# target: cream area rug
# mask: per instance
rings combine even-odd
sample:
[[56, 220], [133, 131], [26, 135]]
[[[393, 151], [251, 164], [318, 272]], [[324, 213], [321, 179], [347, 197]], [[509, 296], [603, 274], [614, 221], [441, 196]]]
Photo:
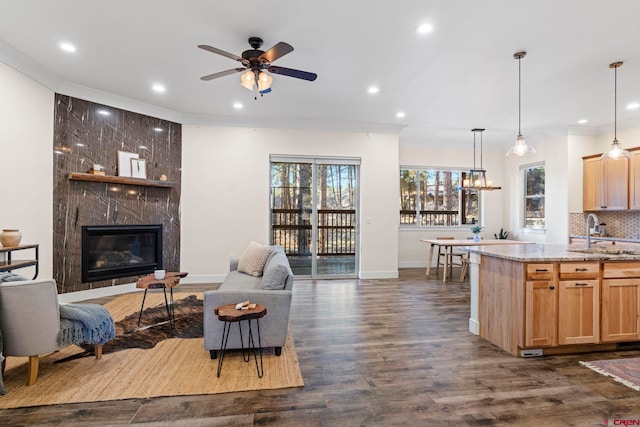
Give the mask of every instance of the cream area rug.
[[[91, 357], [70, 357], [84, 352], [81, 348], [74, 346], [41, 357], [39, 371], [36, 383], [28, 388], [25, 384], [28, 358], [8, 357], [4, 377], [4, 381], [9, 393], [0, 397], [0, 409], [57, 404], [168, 396], [206, 394], [294, 387], [299, 387], [304, 385], [292, 338], [290, 334], [280, 356], [275, 356], [273, 349], [265, 349], [263, 353], [264, 377], [258, 378], [253, 357], [245, 363], [239, 351], [232, 351], [226, 355], [220, 378], [216, 377], [218, 359], [210, 360], [209, 352], [204, 349], [203, 338], [172, 338], [161, 341], [150, 349], [129, 349], [103, 355], [101, 361]], [[142, 293], [122, 295], [105, 305], [116, 321], [139, 310], [142, 299]], [[147, 295], [145, 308], [165, 303], [161, 292]], [[174, 293], [174, 300], [184, 298], [190, 294]], [[61, 363], [53, 363], [63, 359], [69, 359]]]

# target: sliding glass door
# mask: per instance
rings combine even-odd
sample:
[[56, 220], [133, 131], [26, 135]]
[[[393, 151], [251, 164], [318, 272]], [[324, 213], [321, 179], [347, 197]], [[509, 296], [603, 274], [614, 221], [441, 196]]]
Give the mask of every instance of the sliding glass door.
[[358, 269], [358, 181], [359, 159], [271, 157], [271, 243], [280, 245], [285, 249], [295, 275], [313, 277], [356, 277]]

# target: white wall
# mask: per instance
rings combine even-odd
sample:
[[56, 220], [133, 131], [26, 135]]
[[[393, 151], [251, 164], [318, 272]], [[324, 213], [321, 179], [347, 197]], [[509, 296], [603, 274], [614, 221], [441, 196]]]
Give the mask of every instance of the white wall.
[[[22, 233], [22, 243], [40, 243], [40, 270], [39, 277], [52, 277], [52, 238], [53, 168], [52, 151], [54, 107], [54, 93], [1, 62], [0, 64], [0, 228], [18, 228]], [[13, 253], [13, 259], [33, 258], [33, 250]], [[33, 267], [14, 271], [29, 277], [33, 274]]]
[[[463, 239], [473, 236], [469, 226], [442, 228], [435, 230], [424, 230], [408, 227], [400, 227], [399, 236], [399, 266], [402, 268], [426, 266], [428, 245], [419, 241], [422, 239], [430, 239], [445, 235]], [[400, 146], [399, 166], [450, 167], [458, 167], [465, 170], [473, 168], [473, 152], [469, 150], [446, 150], [413, 146]], [[504, 190], [481, 192], [481, 211], [483, 231], [481, 237], [490, 238], [502, 228], [508, 229], [504, 219], [503, 201], [504, 197]], [[503, 160], [504, 154], [500, 152], [485, 152], [483, 154], [483, 166], [487, 171], [487, 178], [491, 180], [495, 186], [504, 186], [505, 182], [503, 174]], [[395, 185], [399, 188], [399, 167], [394, 178]], [[397, 199], [394, 205], [399, 206], [399, 202]], [[476, 167], [479, 167], [479, 159], [477, 159]], [[399, 218], [395, 220], [397, 226]]]
[[[536, 154], [525, 157], [505, 158], [505, 173], [507, 177], [505, 208], [508, 216], [507, 220], [514, 237], [523, 240], [541, 243], [556, 243], [563, 244], [568, 243], [569, 197], [569, 181], [568, 164], [569, 148], [568, 139], [566, 135], [549, 138], [543, 141], [527, 141], [536, 148]], [[521, 166], [545, 162], [545, 212], [546, 218], [544, 231], [522, 229], [524, 181]]]
[[568, 196], [568, 213], [582, 212], [583, 208], [583, 162], [582, 157], [600, 152], [598, 149], [597, 140], [594, 133], [593, 135], [579, 135], [569, 134], [568, 139], [568, 186], [570, 189]]
[[228, 271], [228, 261], [231, 256], [239, 257], [249, 241], [269, 242], [269, 213], [270, 169], [269, 158], [270, 154], [309, 156], [340, 156], [361, 158], [360, 208], [361, 240], [360, 278], [397, 277], [398, 260], [397, 213], [399, 196], [398, 179], [398, 137], [394, 135], [302, 130], [288, 130], [184, 125], [183, 130], [183, 149], [181, 218], [182, 226], [181, 251], [181, 267], [192, 280], [221, 280]]

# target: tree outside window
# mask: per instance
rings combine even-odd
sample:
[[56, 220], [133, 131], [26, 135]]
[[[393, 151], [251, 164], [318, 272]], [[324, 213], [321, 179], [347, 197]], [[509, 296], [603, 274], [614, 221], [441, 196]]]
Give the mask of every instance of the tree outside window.
[[525, 186], [524, 193], [524, 228], [535, 229], [544, 229], [545, 225], [545, 171], [544, 164], [538, 164], [524, 167], [524, 182]]
[[478, 194], [465, 192], [458, 189], [462, 180], [466, 177], [466, 173], [457, 170], [441, 169], [407, 169], [400, 169], [400, 224], [429, 227], [448, 226], [458, 226], [466, 224], [474, 224], [479, 222]]

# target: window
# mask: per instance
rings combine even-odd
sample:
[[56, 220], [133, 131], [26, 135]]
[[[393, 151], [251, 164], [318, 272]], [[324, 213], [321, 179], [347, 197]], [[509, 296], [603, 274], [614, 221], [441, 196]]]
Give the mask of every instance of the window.
[[524, 228], [533, 229], [544, 229], [545, 225], [545, 171], [544, 164], [537, 164], [523, 167], [524, 173], [524, 219], [523, 217]]
[[400, 168], [400, 224], [429, 227], [448, 227], [479, 223], [479, 200], [477, 192], [464, 192], [458, 189], [462, 180], [466, 178], [467, 173], [456, 170], [442, 169]]

